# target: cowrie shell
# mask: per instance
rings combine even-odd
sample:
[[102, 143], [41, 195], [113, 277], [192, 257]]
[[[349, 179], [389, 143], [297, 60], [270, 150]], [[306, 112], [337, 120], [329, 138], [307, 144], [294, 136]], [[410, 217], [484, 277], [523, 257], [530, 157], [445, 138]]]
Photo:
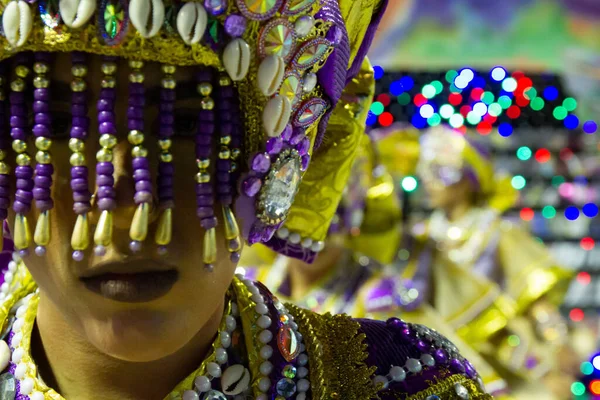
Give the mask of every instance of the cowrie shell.
[[237, 81], [244, 79], [248, 72], [250, 64], [251, 54], [250, 46], [242, 39], [238, 38], [231, 41], [226, 47], [223, 54], [223, 63], [226, 70], [232, 80]]
[[221, 385], [223, 393], [227, 395], [237, 395], [241, 393], [246, 390], [249, 386], [250, 382], [250, 373], [247, 368], [240, 364], [236, 364], [227, 368], [221, 377]]
[[282, 133], [289, 121], [291, 113], [291, 104], [288, 98], [284, 96], [276, 96], [268, 101], [263, 111], [263, 125], [266, 132], [269, 137], [274, 137], [278, 136]]
[[257, 79], [258, 87], [265, 96], [270, 96], [276, 93], [282, 82], [285, 70], [285, 63], [282, 57], [274, 55], [270, 55], [263, 60], [259, 66]]
[[4, 33], [9, 43], [15, 47], [20, 47], [25, 43], [29, 36], [32, 29], [32, 14], [28, 3], [22, 0], [16, 0], [10, 2], [6, 7], [3, 14], [2, 21]]
[[81, 27], [89, 21], [96, 9], [96, 0], [59, 0], [59, 9], [62, 20], [68, 27], [77, 29]]
[[179, 11], [176, 23], [178, 32], [186, 44], [190, 45], [199, 43], [205, 32], [207, 24], [207, 14], [204, 8], [200, 3], [192, 2], [187, 2]]
[[159, 31], [164, 23], [165, 9], [164, 4], [162, 0], [131, 0], [129, 4], [129, 15], [132, 23], [143, 38], [148, 38], [155, 36]]
[[3, 371], [8, 365], [11, 357], [11, 353], [8, 345], [4, 340], [0, 341], [0, 367]]

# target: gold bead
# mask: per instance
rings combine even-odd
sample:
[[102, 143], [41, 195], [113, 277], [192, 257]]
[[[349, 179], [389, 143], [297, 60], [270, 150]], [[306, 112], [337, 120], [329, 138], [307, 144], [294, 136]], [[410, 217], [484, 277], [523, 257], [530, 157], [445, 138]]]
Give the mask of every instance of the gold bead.
[[42, 62], [36, 62], [34, 65], [34, 72], [37, 74], [44, 74], [48, 72], [49, 68], [47, 64]]
[[16, 67], [15, 71], [17, 76], [23, 78], [27, 77], [29, 75], [30, 71], [31, 70], [27, 67], [23, 65], [20, 65]]
[[69, 149], [74, 152], [80, 152], [84, 150], [85, 148], [85, 142], [80, 139], [75, 138], [71, 138], [69, 141]]
[[210, 182], [210, 174], [209, 174], [205, 172], [200, 172], [196, 174], [196, 182], [199, 183], [206, 183]]
[[36, 154], [36, 161], [40, 164], [47, 164], [51, 163], [51, 157], [50, 153], [43, 151], [38, 151]]
[[0, 161], [6, 160], [5, 159], [7, 155], [7, 152], [5, 150], [1, 150], [0, 148]]
[[207, 97], [201, 100], [201, 106], [203, 110], [213, 110], [215, 105], [213, 100], [211, 98]]
[[46, 78], [42, 76], [36, 76], [33, 80], [33, 84], [35, 88], [45, 88], [49, 87], [49, 80]]
[[159, 148], [162, 150], [167, 150], [171, 148], [172, 143], [170, 139], [160, 139], [158, 142]]
[[197, 167], [200, 169], [207, 169], [210, 165], [210, 159], [200, 159], [198, 160], [197, 161]]
[[27, 148], [27, 144], [25, 141], [19, 140], [13, 140], [12, 145], [13, 150], [18, 153], [20, 153], [24, 152]]
[[77, 92], [82, 92], [86, 90], [87, 86], [87, 85], [86, 81], [80, 78], [76, 78], [71, 82], [70, 86], [72, 91]]
[[114, 88], [116, 85], [116, 80], [115, 78], [111, 76], [108, 76], [101, 80], [101, 87], [104, 88]]
[[129, 74], [129, 81], [133, 83], [143, 83], [145, 78], [144, 73], [140, 72], [133, 72]]
[[128, 140], [131, 144], [136, 145], [143, 143], [144, 139], [144, 135], [141, 131], [135, 130], [133, 130], [129, 132], [128, 136]]
[[101, 69], [104, 74], [107, 75], [111, 75], [115, 73], [117, 69], [117, 65], [116, 64], [112, 62], [107, 62], [109, 63], [104, 63], [101, 65]]
[[239, 148], [233, 148], [231, 151], [231, 158], [235, 160], [236, 159], [241, 155], [241, 152]]
[[162, 67], [161, 68], [163, 73], [168, 74], [174, 74], [176, 71], [176, 66], [172, 65], [162, 65]]
[[213, 87], [212, 86], [211, 84], [207, 82], [204, 82], [197, 85], [197, 92], [203, 96], [209, 96], [212, 92]]
[[144, 64], [144, 62], [143, 61], [135, 60], [130, 60], [129, 63], [129, 67], [133, 69], [139, 69], [143, 68]]
[[147, 149], [142, 146], [134, 146], [131, 152], [132, 156], [137, 158], [140, 157], [147, 157], [148, 153]]
[[162, 79], [161, 84], [163, 88], [170, 89], [175, 89], [177, 85], [176, 81], [174, 78], [170, 77], [165, 77], [167, 78]]
[[222, 147], [219, 152], [218, 157], [221, 159], [229, 159], [230, 157], [230, 150], [226, 147]]
[[72, 67], [71, 71], [72, 71], [73, 76], [78, 77], [84, 77], [87, 75], [88, 69], [86, 65], [80, 64], [81, 65], [76, 65]]
[[37, 148], [38, 149], [44, 151], [49, 150], [52, 144], [52, 140], [46, 137], [44, 137], [40, 136], [35, 139], [35, 144]]
[[230, 144], [231, 140], [231, 136], [224, 136], [220, 138], [220, 143], [224, 145], [226, 145]]
[[29, 155], [24, 153], [17, 155], [16, 161], [19, 166], [26, 166], [30, 165], [31, 161], [31, 159]]
[[221, 75], [219, 79], [219, 85], [222, 86], [227, 86], [231, 85], [232, 82], [230, 78], [226, 75]]
[[105, 148], [100, 150], [96, 153], [96, 158], [98, 162], [111, 162], [113, 158], [113, 154], [111, 150]]
[[86, 162], [85, 156], [83, 153], [79, 152], [74, 152], [70, 157], [70, 164], [73, 166], [84, 166]]
[[22, 92], [25, 88], [25, 84], [24, 80], [20, 78], [17, 78], [11, 82], [11, 90], [17, 92]]
[[111, 149], [115, 147], [117, 143], [117, 139], [116, 136], [109, 134], [104, 134], [100, 137], [99, 142], [101, 146], [107, 149]]
[[172, 154], [167, 152], [168, 153], [161, 153], [160, 156], [160, 161], [165, 163], [169, 163], [172, 162], [173, 158]]
[[1, 174], [5, 175], [10, 173], [10, 167], [7, 163], [3, 162], [0, 162], [0, 174]]

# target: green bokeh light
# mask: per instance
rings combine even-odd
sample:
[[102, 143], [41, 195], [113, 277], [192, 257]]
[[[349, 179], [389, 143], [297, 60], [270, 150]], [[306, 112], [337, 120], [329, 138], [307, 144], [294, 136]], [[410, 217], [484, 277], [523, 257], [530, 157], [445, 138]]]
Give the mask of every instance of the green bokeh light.
[[397, 102], [401, 105], [408, 105], [411, 101], [411, 97], [408, 93], [404, 92], [399, 96], [397, 98]]
[[524, 177], [520, 175], [517, 175], [512, 178], [511, 183], [514, 189], [515, 188], [517, 190], [522, 190], [526, 185], [526, 181]]
[[408, 176], [402, 179], [402, 187], [404, 191], [408, 192], [412, 192], [417, 189], [418, 185], [418, 182], [416, 178], [411, 176]]
[[423, 87], [422, 92], [423, 96], [427, 98], [427, 99], [431, 99], [436, 96], [436, 89], [433, 85], [429, 84]]
[[563, 102], [563, 107], [569, 112], [570, 112], [574, 111], [577, 107], [577, 102], [574, 98], [568, 97]]
[[580, 382], [574, 382], [571, 386], [571, 391], [575, 396], [579, 396], [583, 395], [586, 391], [586, 388], [584, 384]]
[[377, 102], [377, 101], [372, 103], [370, 110], [373, 114], [378, 115], [378, 116], [382, 114], [384, 110], [384, 106], [381, 102]]
[[467, 115], [467, 122], [472, 125], [476, 125], [480, 123], [482, 119], [480, 115], [479, 115], [473, 111], [470, 111]]
[[441, 118], [439, 114], [435, 113], [432, 116], [427, 119], [427, 122], [429, 126], [436, 126], [440, 124], [441, 122]]
[[489, 105], [494, 102], [495, 98], [494, 94], [490, 92], [484, 92], [481, 97], [481, 101], [487, 105]]
[[439, 95], [443, 90], [443, 84], [439, 81], [435, 80], [437, 81], [433, 81], [431, 84], [435, 89], [436, 90], [436, 94]]
[[554, 109], [553, 114], [554, 118], [558, 120], [563, 120], [567, 117], [568, 113], [567, 109], [565, 107], [559, 106]]
[[581, 372], [585, 375], [591, 375], [594, 371], [594, 367], [592, 364], [592, 363], [585, 361], [587, 362], [583, 362], [580, 367]]
[[517, 158], [522, 161], [526, 161], [530, 159], [532, 155], [532, 152], [530, 148], [525, 146], [521, 146], [517, 151]]
[[566, 181], [566, 179], [562, 176], [553, 176], [551, 180], [551, 184], [555, 187], [559, 187], [560, 185]]
[[498, 103], [491, 103], [488, 108], [488, 112], [491, 116], [496, 117], [500, 116], [502, 112], [502, 108], [500, 104]]
[[537, 91], [535, 88], [531, 87], [524, 91], [524, 97], [530, 101], [536, 98], [537, 98]]
[[512, 101], [510, 97], [505, 95], [502, 95], [498, 100], [498, 102], [501, 106], [503, 109], [507, 109], [512, 105]]
[[531, 101], [530, 106], [533, 110], [537, 111], [541, 111], [544, 107], [545, 106], [545, 102], [542, 97], [536, 97]]
[[505, 79], [502, 83], [502, 88], [507, 92], [514, 92], [517, 88], [517, 81], [513, 78], [512, 77]]
[[542, 210], [542, 216], [547, 219], [551, 219], [555, 218], [557, 213], [555, 208], [552, 206], [546, 205]]
[[450, 70], [445, 74], [445, 78], [448, 83], [453, 83], [455, 79], [458, 75], [458, 72], [455, 70]]

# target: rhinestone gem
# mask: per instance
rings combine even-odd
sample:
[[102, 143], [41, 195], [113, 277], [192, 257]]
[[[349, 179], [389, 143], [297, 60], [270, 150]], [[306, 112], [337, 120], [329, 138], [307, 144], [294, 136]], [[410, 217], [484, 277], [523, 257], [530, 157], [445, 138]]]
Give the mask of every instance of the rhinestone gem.
[[284, 14], [287, 15], [296, 15], [306, 10], [314, 4], [316, 0], [289, 0], [287, 3]]
[[426, 400], [441, 400], [441, 398], [439, 396], [435, 395], [431, 395], [427, 397]]
[[297, 339], [296, 335], [289, 325], [287, 325], [280, 328], [278, 335], [277, 341], [280, 352], [286, 360], [286, 361], [291, 362], [297, 357], [300, 349]]
[[263, 186], [261, 194], [261, 202], [260, 207], [264, 213], [263, 221], [270, 223], [279, 223], [287, 214], [293, 202], [295, 196], [300, 184], [300, 161], [297, 157], [293, 156], [291, 157], [284, 157], [282, 161], [278, 161], [276, 166], [271, 171], [269, 177]]
[[205, 394], [202, 398], [202, 400], [227, 400], [226, 396], [221, 392], [216, 390], [211, 390]]
[[206, 10], [210, 12], [212, 15], [217, 16], [223, 14], [227, 9], [227, 0], [205, 0], [204, 2], [204, 6]]
[[293, 60], [292, 65], [297, 68], [303, 70], [307, 69], [319, 62], [324, 58], [332, 44], [328, 40], [321, 38], [317, 38], [306, 43], [298, 50]]
[[297, 113], [294, 119], [294, 125], [296, 126], [305, 127], [314, 123], [317, 119], [321, 117], [326, 110], [327, 106], [327, 102], [325, 100], [318, 98], [313, 98], [304, 103]]
[[282, 0], [237, 0], [237, 5], [240, 10], [247, 18], [255, 20], [264, 20], [268, 19], [276, 13], [280, 6]]
[[16, 378], [9, 372], [0, 375], [0, 391], [1, 399], [14, 399], [16, 395], [17, 390], [16, 389]]
[[223, 43], [223, 35], [222, 26], [216, 18], [209, 18], [207, 25], [207, 34], [206, 38], [208, 43], [212, 49], [218, 49]]
[[279, 91], [279, 95], [287, 97], [290, 101], [293, 108], [297, 105], [299, 101], [302, 88], [300, 75], [295, 72], [288, 72], [285, 77]]
[[102, 36], [108, 45], [117, 45], [123, 38], [127, 31], [129, 20], [127, 12], [126, 13], [127, 7], [123, 0], [105, 0], [102, 5], [98, 14], [99, 24]]
[[295, 47], [295, 38], [293, 26], [290, 22], [284, 19], [278, 19], [267, 24], [260, 34], [259, 43], [259, 51], [262, 57], [265, 57], [269, 55], [276, 55], [282, 57], [287, 62], [291, 57]]
[[468, 390], [461, 384], [460, 383], [456, 383], [454, 386], [455, 391], [458, 396], [462, 399], [466, 399], [465, 400], [470, 398]]
[[296, 377], [297, 369], [292, 365], [289, 364], [285, 366], [283, 370], [283, 374], [286, 378], [293, 379]]
[[276, 389], [278, 394], [285, 397], [286, 398], [288, 398], [295, 394], [296, 390], [296, 385], [294, 381], [288, 378], [283, 378], [277, 382]]
[[39, 3], [40, 16], [45, 25], [52, 29], [56, 28], [59, 24], [61, 20], [58, 4], [58, 0], [40, 0]]

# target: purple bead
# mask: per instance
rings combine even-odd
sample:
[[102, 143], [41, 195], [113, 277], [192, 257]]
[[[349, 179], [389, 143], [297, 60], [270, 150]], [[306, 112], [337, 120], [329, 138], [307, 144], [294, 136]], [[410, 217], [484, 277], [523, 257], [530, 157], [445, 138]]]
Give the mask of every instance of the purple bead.
[[36, 206], [38, 210], [42, 212], [45, 211], [50, 210], [54, 207], [54, 203], [52, 199], [48, 198], [47, 199], [43, 199], [39, 200], [36, 201]]
[[50, 137], [51, 135], [49, 127], [46, 125], [40, 124], [36, 124], [33, 128], [33, 132], [35, 137], [41, 137], [39, 136], [46, 137]]
[[443, 349], [437, 349], [434, 353], [433, 355], [436, 361], [436, 363], [440, 364], [444, 364], [448, 363], [448, 357], [449, 359], [447, 352]]
[[275, 137], [269, 139], [266, 144], [266, 148], [267, 152], [271, 155], [275, 155], [281, 152], [281, 151], [283, 147], [283, 142], [281, 138], [279, 137]]
[[158, 193], [159, 200], [162, 202], [169, 199], [173, 199], [174, 195], [174, 191], [173, 188], [169, 187], [161, 187], [163, 188], [159, 188]]
[[6, 220], [8, 216], [8, 211], [5, 209], [0, 209], [0, 220]]
[[[34, 113], [45, 113], [50, 111], [50, 108], [48, 102], [42, 101], [34, 101], [33, 105], [33, 109]], [[14, 108], [21, 109], [21, 107], [11, 107], [11, 114], [15, 114], [12, 112]], [[23, 115], [21, 114], [16, 114], [19, 115]]]
[[465, 368], [461, 361], [457, 359], [453, 358], [450, 362], [450, 367], [454, 372], [463, 373], [465, 372]]
[[217, 16], [222, 14], [223, 13], [227, 10], [227, 0], [204, 0], [204, 6], [206, 10], [210, 12], [213, 16]]
[[202, 219], [210, 217], [214, 215], [214, 212], [212, 207], [197, 207], [196, 212], [198, 217]]
[[292, 136], [293, 129], [291, 125], [289, 123], [285, 128], [281, 135], [281, 138], [285, 141], [289, 141]]
[[160, 114], [160, 124], [163, 125], [170, 125], [174, 123], [174, 115], [171, 113]]
[[308, 168], [310, 161], [310, 156], [306, 154], [307, 155], [302, 156], [301, 159], [301, 167], [302, 171], [304, 171]]
[[468, 360], [464, 360], [464, 365], [467, 376], [472, 379], [475, 379], [477, 375], [477, 373], [474, 367]]
[[114, 186], [115, 181], [112, 175], [99, 175], [96, 180], [96, 185], [99, 186], [106, 186], [110, 187]]
[[230, 178], [230, 174], [227, 172], [225, 172], [217, 171], [216, 176], [218, 182], [229, 182]]
[[145, 157], [135, 157], [132, 162], [132, 166], [134, 170], [143, 169], [148, 170], [149, 168], [149, 160]]
[[127, 117], [130, 118], [139, 119], [143, 119], [144, 117], [144, 113], [143, 108], [134, 106], [129, 106], [127, 110]]
[[6, 197], [6, 198], [10, 197], [11, 193], [10, 188], [6, 186], [0, 185], [0, 197]]
[[248, 242], [251, 244], [259, 243], [262, 239], [263, 234], [262, 229], [260, 229], [255, 223], [251, 228], [248, 239]]
[[34, 183], [35, 182], [30, 179], [17, 179], [16, 186], [17, 189], [21, 190], [30, 191], [34, 188]]
[[199, 132], [200, 134], [205, 135], [211, 135], [214, 133], [215, 129], [215, 125], [212, 123], [208, 121], [200, 121]]
[[20, 104], [24, 103], [25, 99], [25, 92], [11, 92], [9, 98], [10, 103], [13, 104]]
[[172, 176], [174, 173], [174, 167], [172, 163], [168, 163], [162, 162], [158, 164], [158, 170], [160, 175], [165, 175]]
[[211, 136], [201, 135], [197, 135], [195, 138], [195, 142], [197, 146], [210, 146], [212, 142], [212, 138]]
[[233, 125], [225, 122], [225, 123], [222, 124], [220, 128], [221, 134], [222, 135], [231, 135], [233, 131]]
[[212, 217], [202, 218], [201, 221], [201, 227], [204, 229], [208, 229], [213, 228], [217, 226], [217, 218], [213, 216]]
[[76, 191], [78, 192], [73, 192], [73, 198], [74, 202], [81, 202], [86, 203], [90, 201], [91, 197], [91, 193], [88, 191]]
[[[88, 183], [87, 179], [79, 178], [77, 179], [72, 179], [70, 184], [73, 191], [79, 191], [88, 190]], [[106, 187], [105, 186], [98, 183], [99, 186], [104, 187]]]
[[76, 201], [73, 206], [73, 210], [75, 214], [79, 215], [87, 213], [91, 209], [91, 205], [87, 202], [82, 202]]
[[108, 162], [100, 162], [102, 163], [98, 163], [96, 167], [96, 171], [98, 175], [113, 175], [114, 171], [114, 166], [112, 163]]
[[30, 205], [33, 199], [33, 194], [31, 191], [17, 190], [15, 196], [15, 200], [17, 200], [22, 203], [29, 205]]
[[221, 183], [217, 186], [217, 190], [220, 195], [226, 195], [231, 193], [232, 192], [232, 188], [230, 184], [228, 183]]
[[112, 111], [114, 107], [114, 102], [111, 100], [102, 97], [98, 100], [97, 105], [97, 111]]
[[139, 192], [140, 191], [144, 191], [151, 192], [153, 188], [151, 182], [147, 180], [140, 180], [135, 183], [135, 190]]
[[229, 205], [233, 203], [233, 196], [228, 194], [225, 195], [221, 194], [219, 196], [219, 200], [222, 204]]
[[209, 184], [197, 184], [196, 187], [196, 194], [198, 195], [211, 194], [213, 193], [213, 189], [211, 185]]
[[10, 184], [10, 179], [9, 175], [5, 174], [0, 174], [0, 185], [6, 185]]
[[262, 185], [262, 183], [260, 179], [256, 177], [250, 177], [245, 180], [244, 181], [242, 185], [242, 189], [245, 195], [249, 197], [254, 197], [259, 191]]
[[112, 198], [112, 199], [116, 198], [116, 193], [115, 189], [111, 186], [100, 186], [98, 189], [97, 194], [98, 198]]
[[113, 100], [116, 98], [116, 90], [113, 88], [103, 88], [105, 89], [101, 89], [99, 97], [102, 99]]
[[51, 193], [49, 189], [45, 188], [34, 188], [32, 193], [35, 200], [45, 200], [50, 198]]
[[299, 144], [306, 136], [305, 137], [304, 129], [300, 128], [295, 128], [291, 137], [289, 141], [290, 144], [295, 146]]
[[151, 174], [149, 170], [147, 169], [134, 169], [133, 176], [133, 177], [136, 182], [141, 181], [147, 181], [151, 180]]
[[110, 123], [114, 124], [115, 122], [115, 116], [113, 112], [109, 111], [103, 111], [99, 113], [97, 118], [99, 123]]
[[[19, 251], [19, 255], [23, 258], [27, 257], [29, 254], [29, 250], [27, 249], [20, 249]], [[16, 400], [27, 400], [24, 395], [19, 394], [15, 399]]]
[[264, 227], [262, 238], [262, 242], [267, 242], [272, 239], [272, 238], [274, 235], [276, 230], [276, 226], [269, 226], [271, 225]]
[[85, 117], [78, 117], [74, 116], [72, 119], [72, 125], [75, 126], [81, 127], [83, 129], [87, 131], [89, 127], [90, 123], [90, 122], [89, 118]]
[[34, 90], [34, 98], [35, 100], [48, 101], [50, 100], [50, 93], [49, 89], [45, 88], [39, 88]]
[[230, 261], [235, 264], [239, 263], [241, 256], [239, 252], [232, 252], [230, 255]]
[[308, 152], [310, 148], [310, 139], [306, 137], [295, 147], [301, 156], [306, 155]]
[[0, 197], [0, 209], [7, 209], [10, 205], [10, 201], [8, 198], [4, 197]]
[[153, 194], [149, 191], [139, 191], [135, 193], [134, 198], [134, 202], [139, 205], [139, 204], [146, 203], [152, 203], [153, 199]]
[[259, 153], [254, 156], [254, 157], [251, 164], [252, 171], [253, 170], [259, 173], [266, 173], [269, 169], [271, 165], [270, 157], [267, 155], [263, 153]]
[[431, 347], [430, 344], [427, 343], [421, 340], [417, 341], [416, 345], [419, 350], [424, 353], [428, 353]]
[[[231, 169], [231, 161], [229, 160], [220, 159], [218, 160], [217, 161], [217, 170], [220, 172], [226, 172], [228, 173]], [[227, 174], [226, 181], [229, 181], [228, 175]]]
[[144, 121], [140, 119], [141, 120], [135, 119], [129, 119], [128, 122], [128, 128], [131, 132], [131, 130], [136, 130], [143, 131], [144, 129]]
[[84, 255], [83, 251], [77, 250], [73, 252], [72, 255], [73, 260], [77, 261], [79, 262], [83, 260], [84, 256]]
[[131, 106], [145, 107], [145, 96], [141, 95], [133, 95], [128, 97], [128, 104]]
[[158, 184], [160, 188], [171, 187], [173, 186], [173, 177], [171, 176], [160, 176], [158, 180]]
[[36, 164], [36, 168], [35, 168], [38, 175], [47, 176], [51, 176], [54, 172], [54, 168], [53, 164]]
[[45, 255], [46, 253], [46, 248], [43, 246], [36, 246], [35, 250], [35, 254], [40, 257]]
[[73, 179], [80, 178], [87, 178], [88, 174], [88, 168], [84, 166], [76, 166], [71, 168], [71, 176]]
[[196, 157], [199, 158], [210, 158], [211, 154], [211, 148], [207, 146], [203, 146], [199, 145], [195, 148]]
[[164, 101], [174, 101], [176, 98], [176, 94], [174, 90], [162, 90], [160, 94], [160, 99]]
[[175, 103], [173, 102], [161, 102], [159, 107], [159, 111], [162, 113], [163, 112], [173, 112], [175, 108]]
[[71, 102], [74, 104], [83, 104], [87, 106], [87, 93], [85, 92], [72, 92], [71, 98]]
[[16, 116], [11, 116], [10, 119], [10, 126], [13, 127], [25, 128], [27, 125], [27, 119], [26, 117]]
[[214, 202], [214, 198], [212, 196], [200, 195], [196, 197], [196, 199], [197, 205], [200, 207], [204, 207], [213, 206]]
[[20, 214], [24, 214], [28, 212], [30, 209], [30, 204], [26, 204], [18, 200], [15, 200], [13, 204], [13, 209], [15, 212], [16, 213]]
[[73, 116], [86, 116], [88, 111], [87, 106], [88, 105], [82, 104], [72, 104], [71, 107], [71, 112]]
[[159, 136], [162, 137], [169, 137], [173, 136], [175, 132], [173, 126], [167, 126], [161, 125], [159, 129]]
[[114, 210], [116, 207], [116, 202], [114, 199], [110, 198], [100, 198], [98, 201], [98, 208], [102, 210]]
[[52, 123], [51, 118], [47, 113], [36, 113], [34, 117], [34, 123], [49, 126], [51, 126]]
[[11, 130], [11, 137], [16, 140], [26, 140], [27, 138], [27, 134], [26, 134], [25, 130], [19, 127], [12, 127]]
[[106, 249], [105, 247], [101, 245], [98, 245], [94, 247], [94, 251], [95, 255], [101, 257], [105, 255], [106, 253]]
[[70, 132], [70, 136], [74, 138], [81, 139], [85, 139], [87, 136], [87, 130], [82, 127], [73, 125]]
[[15, 169], [15, 176], [19, 179], [31, 179], [33, 176], [33, 169], [29, 166], [17, 166]]
[[145, 88], [143, 84], [144, 83], [130, 83], [129, 86], [129, 93], [132, 94], [140, 95], [145, 93]]
[[102, 134], [110, 134], [115, 135], [117, 132], [116, 127], [114, 123], [104, 122], [99, 124], [99, 132]]

